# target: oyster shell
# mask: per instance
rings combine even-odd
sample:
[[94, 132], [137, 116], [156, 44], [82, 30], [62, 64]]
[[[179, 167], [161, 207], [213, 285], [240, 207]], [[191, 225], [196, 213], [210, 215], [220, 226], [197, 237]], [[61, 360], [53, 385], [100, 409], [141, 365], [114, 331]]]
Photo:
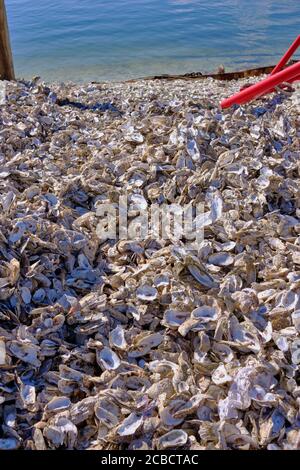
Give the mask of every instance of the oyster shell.
[[143, 422], [143, 417], [141, 416], [136, 415], [135, 413], [131, 413], [123, 422], [121, 426], [118, 429], [117, 433], [121, 436], [125, 437], [126, 436], [131, 436], [135, 434], [138, 429], [139, 429]]
[[[220, 112], [219, 102], [246, 84], [247, 79], [219, 84], [211, 79], [191, 80], [142, 80], [129, 83], [47, 84], [37, 80], [6, 82], [7, 100], [0, 107], [0, 413], [2, 422], [0, 449], [154, 450], [175, 449], [299, 449], [299, 359], [300, 261], [299, 88], [292, 92], [280, 91], [249, 104]], [[185, 237], [177, 238], [161, 220], [151, 225], [149, 208], [172, 206], [190, 208], [193, 217]], [[98, 215], [104, 207], [111, 209], [109, 217]], [[126, 196], [128, 209], [120, 207], [120, 198]], [[131, 229], [122, 234], [125, 225]]]
[[157, 443], [158, 449], [162, 450], [170, 448], [173, 449], [177, 447], [180, 447], [186, 444], [188, 437], [187, 433], [185, 431], [181, 430], [171, 430], [173, 431], [168, 432], [158, 439]]
[[138, 299], [149, 302], [155, 300], [157, 297], [158, 293], [156, 289], [156, 288], [146, 285], [145, 285], [138, 288], [136, 294]]
[[118, 349], [124, 350], [127, 348], [127, 344], [125, 338], [124, 331], [120, 324], [113, 330], [112, 330], [109, 336], [110, 343], [111, 347], [115, 347]]
[[118, 368], [120, 366], [121, 362], [117, 354], [109, 348], [105, 346], [101, 351], [97, 351], [97, 361], [100, 366], [107, 370], [114, 370]]

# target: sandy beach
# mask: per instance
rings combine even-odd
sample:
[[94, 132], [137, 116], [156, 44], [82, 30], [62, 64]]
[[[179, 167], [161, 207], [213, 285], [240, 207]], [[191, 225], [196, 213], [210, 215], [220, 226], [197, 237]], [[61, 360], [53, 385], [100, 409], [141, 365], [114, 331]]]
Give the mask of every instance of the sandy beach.
[[[212, 80], [138, 81], [132, 83], [72, 84], [46, 84], [39, 80], [6, 83], [6, 97], [0, 108], [0, 413], [3, 424], [0, 434], [0, 449], [194, 449], [299, 449], [300, 277], [300, 200], [299, 91], [271, 94], [246, 106], [220, 111], [219, 102], [239, 90], [248, 80], [224, 82]], [[112, 240], [99, 237], [97, 211], [102, 204], [117, 205], [120, 196], [126, 194], [129, 202], [128, 217], [132, 223], [142, 210], [154, 204], [203, 205], [204, 211], [199, 223], [205, 237], [195, 251], [189, 250], [185, 240], [147, 238], [140, 240]]]

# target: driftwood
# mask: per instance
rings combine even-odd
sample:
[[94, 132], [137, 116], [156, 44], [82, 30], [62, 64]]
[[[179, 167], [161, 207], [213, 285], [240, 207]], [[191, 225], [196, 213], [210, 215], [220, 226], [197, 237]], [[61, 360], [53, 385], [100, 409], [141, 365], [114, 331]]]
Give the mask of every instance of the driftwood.
[[[189, 73], [181, 75], [160, 75], [141, 78], [144, 80], [167, 80], [171, 81], [180, 79], [181, 80], [197, 80], [201, 79], [212, 78], [218, 80], [228, 81], [259, 76], [265, 74], [269, 74], [274, 69], [275, 65], [267, 66], [244, 70], [240, 71], [219, 73], [205, 74], [198, 72]], [[127, 80], [127, 82], [131, 83], [141, 79], [130, 79], [132, 80]], [[290, 61], [289, 64], [290, 65], [298, 61]]]
[[4, 0], [0, 0], [0, 80], [14, 80], [15, 78], [13, 63], [11, 48], [10, 43], [8, 26], [7, 19], [6, 10]]

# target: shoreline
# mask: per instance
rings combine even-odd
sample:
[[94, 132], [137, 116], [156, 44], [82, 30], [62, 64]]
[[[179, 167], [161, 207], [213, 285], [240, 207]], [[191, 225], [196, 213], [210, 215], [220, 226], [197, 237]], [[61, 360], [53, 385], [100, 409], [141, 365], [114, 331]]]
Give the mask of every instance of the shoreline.
[[[269, 74], [271, 73], [275, 66], [276, 65], [267, 66], [255, 67], [248, 69], [219, 73], [220, 72], [213, 73], [215, 72], [210, 73], [194, 72], [182, 74], [170, 74], [158, 75], [128, 80], [124, 82], [132, 83], [141, 80], [188, 80], [199, 79], [201, 80], [209, 78], [222, 81], [240, 80], [241, 79], [253, 77], [258, 77], [262, 75]], [[295, 60], [290, 61], [290, 65], [298, 62]], [[92, 83], [98, 83], [93, 81]]]
[[[133, 78], [121, 80], [114, 79], [110, 80], [103, 80], [99, 81], [93, 80], [76, 81], [68, 80], [50, 80], [45, 79], [41, 76], [37, 75], [41, 80], [48, 84], [59, 83], [75, 83], [82, 86], [88, 83], [96, 84], [107, 83], [117, 84], [124, 83], [133, 83], [141, 81], [162, 80], [174, 81], [175, 80], [203, 80], [209, 78], [222, 81], [240, 80], [246, 78], [254, 78], [270, 74], [275, 67], [275, 65], [269, 65], [265, 66], [262, 66], [226, 72], [213, 72], [209, 73], [205, 72], [190, 72], [182, 74], [175, 74], [149, 75], [149, 76]], [[16, 82], [30, 82], [34, 77], [28, 78], [17, 77]], [[297, 62], [296, 60], [291, 60], [288, 64], [291, 65]]]

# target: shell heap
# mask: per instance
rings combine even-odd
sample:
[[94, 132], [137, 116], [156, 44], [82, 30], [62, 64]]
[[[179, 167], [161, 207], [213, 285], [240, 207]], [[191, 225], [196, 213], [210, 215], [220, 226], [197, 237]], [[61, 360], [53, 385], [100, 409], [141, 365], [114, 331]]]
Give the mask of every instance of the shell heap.
[[[299, 379], [300, 343], [300, 153], [299, 93], [282, 91], [251, 104], [220, 112], [219, 101], [240, 89], [245, 81], [225, 83], [210, 79], [198, 81], [148, 81], [96, 85], [54, 84], [48, 86], [38, 80], [7, 84], [7, 99], [0, 110], [0, 449], [261, 449], [300, 449]], [[104, 202], [116, 204], [120, 195], [128, 193], [133, 219], [146, 204], [203, 204], [205, 209], [204, 238], [197, 252], [190, 253], [183, 242], [151, 239], [133, 241], [101, 239], [97, 234], [97, 206]]]

